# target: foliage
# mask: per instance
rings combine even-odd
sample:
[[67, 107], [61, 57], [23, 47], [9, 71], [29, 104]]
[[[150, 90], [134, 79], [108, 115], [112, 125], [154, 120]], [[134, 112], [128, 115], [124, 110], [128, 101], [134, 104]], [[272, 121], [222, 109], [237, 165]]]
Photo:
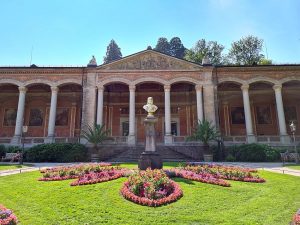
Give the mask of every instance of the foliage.
[[216, 140], [219, 135], [219, 134], [214, 125], [212, 125], [212, 123], [204, 119], [205, 120], [199, 121], [191, 136], [189, 137], [188, 138], [189, 141], [202, 141], [204, 145], [208, 145], [209, 141], [211, 141]]
[[106, 56], [104, 58], [104, 63], [109, 63], [111, 62], [122, 58], [122, 55], [121, 50], [115, 41], [112, 39], [107, 47]]
[[95, 150], [97, 150], [99, 144], [102, 144], [102, 142], [110, 138], [108, 136], [110, 131], [105, 129], [105, 124], [101, 125], [96, 124], [92, 127], [89, 125], [86, 126], [86, 129], [83, 129], [82, 132], [81, 137], [82, 137], [92, 144]]
[[168, 38], [160, 37], [158, 40], [156, 45], [154, 49], [155, 50], [168, 55], [171, 55], [170, 44], [167, 39]]
[[294, 216], [293, 215], [292, 223], [290, 224], [295, 225], [300, 225], [300, 208]]
[[232, 146], [228, 148], [228, 155], [226, 159], [226, 161], [233, 161], [252, 162], [263, 162], [267, 161], [270, 162], [279, 161], [280, 159], [280, 151], [277, 149], [267, 145], [254, 143], [252, 144], [246, 144], [238, 146]]
[[[145, 225], [154, 223], [159, 224], [188, 224], [198, 221], [206, 225], [219, 224], [256, 224], [261, 225], [265, 224], [280, 225], [289, 223], [292, 215], [299, 206], [300, 192], [299, 185], [300, 177], [284, 175], [260, 170], [258, 174], [269, 181], [262, 185], [240, 182], [230, 182], [232, 187], [228, 188], [191, 181], [180, 178], [174, 178], [184, 193], [184, 197], [173, 204], [164, 206], [158, 209], [145, 207], [126, 201], [118, 192], [127, 178], [121, 178], [108, 182], [72, 188], [69, 184], [70, 181], [52, 182], [37, 182], [40, 175], [39, 171], [0, 177], [0, 202], [16, 212], [19, 220], [24, 224], [38, 225], [43, 224], [137, 224]], [[130, 163], [122, 166], [128, 166], [132, 168], [137, 168], [136, 164]], [[222, 212], [222, 216], [216, 216], [217, 212]], [[172, 163], [167, 166], [176, 165]]]
[[222, 53], [224, 49], [224, 46], [215, 41], [208, 41], [208, 42], [204, 39], [199, 39], [201, 40], [197, 41], [194, 47], [186, 51], [185, 57], [184, 57], [186, 60], [201, 64], [204, 57], [204, 56], [208, 57], [208, 58], [213, 65], [218, 65], [222, 63], [222, 58], [223, 60]]
[[2, 205], [0, 205], [0, 224], [3, 225], [16, 225], [18, 222], [17, 218], [12, 211], [13, 210], [10, 210], [6, 208]]
[[262, 55], [263, 40], [251, 35], [244, 37], [237, 41], [232, 43], [231, 45], [231, 49], [229, 50], [228, 57], [231, 63], [238, 65], [257, 65], [264, 57], [263, 53]]
[[260, 60], [258, 64], [261, 65], [272, 65], [272, 63], [273, 65], [272, 60], [264, 58], [260, 59]]
[[13, 153], [22, 152], [22, 148], [18, 146], [9, 146], [6, 148], [6, 152], [11, 153]]
[[79, 162], [86, 161], [87, 159], [87, 150], [85, 146], [81, 144], [76, 144], [66, 143], [58, 144], [54, 143], [52, 144], [43, 144], [34, 146], [26, 151], [25, 153], [25, 157], [26, 161], [31, 162]]
[[183, 58], [185, 53], [185, 48], [181, 41], [182, 40], [178, 37], [173, 37], [170, 41], [170, 55], [174, 57], [181, 58]]
[[6, 149], [4, 145], [0, 145], [0, 158], [4, 157], [6, 152]]

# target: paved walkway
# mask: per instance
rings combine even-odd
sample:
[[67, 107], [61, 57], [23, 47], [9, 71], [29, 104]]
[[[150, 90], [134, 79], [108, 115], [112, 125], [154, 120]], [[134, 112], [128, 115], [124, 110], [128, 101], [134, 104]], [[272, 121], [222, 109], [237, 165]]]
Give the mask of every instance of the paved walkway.
[[[232, 166], [238, 166], [243, 167], [260, 169], [272, 172], [284, 174], [287, 174], [295, 176], [300, 176], [300, 170], [291, 169], [286, 167], [282, 167], [282, 163], [251, 163], [231, 162], [218, 162], [218, 164], [220, 164]], [[34, 162], [33, 167], [27, 167], [18, 169], [4, 170], [0, 171], [0, 176], [4, 176], [21, 173], [26, 172], [37, 171], [41, 169], [54, 167], [59, 166], [66, 166], [75, 164], [79, 164], [77, 163], [35, 163]], [[202, 162], [194, 162], [197, 163], [204, 163]]]

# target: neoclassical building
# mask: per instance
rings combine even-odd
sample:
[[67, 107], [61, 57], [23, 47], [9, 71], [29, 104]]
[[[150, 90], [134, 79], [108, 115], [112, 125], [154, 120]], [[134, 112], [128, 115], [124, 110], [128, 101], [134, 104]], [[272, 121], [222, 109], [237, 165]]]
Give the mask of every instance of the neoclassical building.
[[221, 133], [225, 144], [258, 142], [284, 146], [291, 144], [289, 124], [293, 120], [298, 128], [295, 135], [300, 135], [299, 119], [300, 115], [300, 65], [240, 66], [214, 66], [207, 64], [200, 65], [176, 58], [151, 50], [145, 50], [110, 63], [97, 66], [93, 60], [87, 67], [0, 67], [0, 142], [6, 144], [19, 144], [22, 133], [22, 125], [28, 126], [25, 141], [27, 145], [54, 142], [80, 142], [80, 131], [87, 124], [104, 124], [110, 131], [114, 143], [126, 146], [134, 146], [144, 143], [144, 131], [143, 120], [147, 114], [142, 107], [146, 102], [147, 97], [151, 96], [158, 107], [157, 115], [158, 121], [156, 128], [158, 144], [167, 146], [184, 145], [186, 140], [199, 120], [207, 119], [217, 126]]

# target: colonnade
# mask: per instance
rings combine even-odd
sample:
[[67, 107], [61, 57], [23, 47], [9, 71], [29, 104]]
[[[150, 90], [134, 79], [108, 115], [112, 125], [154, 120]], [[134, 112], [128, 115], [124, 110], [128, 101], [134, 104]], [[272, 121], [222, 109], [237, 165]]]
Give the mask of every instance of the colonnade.
[[[135, 114], [135, 95], [136, 85], [129, 85], [129, 126], [128, 145], [136, 145]], [[165, 115], [165, 133], [164, 140], [165, 144], [170, 144], [173, 142], [173, 138], [171, 134], [171, 98], [170, 100], [171, 85], [164, 85], [164, 95], [165, 103], [164, 101]], [[97, 124], [103, 125], [103, 105], [104, 89], [104, 85], [99, 85], [98, 88], [98, 94], [97, 115], [97, 120], [96, 118]], [[202, 121], [204, 112], [203, 110], [202, 85], [195, 85], [196, 94], [197, 110], [197, 117], [198, 121]]]

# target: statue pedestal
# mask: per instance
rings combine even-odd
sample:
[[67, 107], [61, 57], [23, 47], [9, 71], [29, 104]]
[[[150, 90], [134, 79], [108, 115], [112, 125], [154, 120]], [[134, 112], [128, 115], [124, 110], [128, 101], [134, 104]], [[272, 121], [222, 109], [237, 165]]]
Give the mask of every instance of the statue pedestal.
[[156, 146], [155, 125], [156, 121], [157, 123], [157, 119], [153, 116], [147, 116], [144, 121], [146, 138], [146, 143], [145, 150], [141, 155], [138, 164], [139, 169], [144, 170], [148, 168], [155, 169], [161, 169], [163, 165], [162, 164], [162, 160], [160, 156], [156, 151]]

